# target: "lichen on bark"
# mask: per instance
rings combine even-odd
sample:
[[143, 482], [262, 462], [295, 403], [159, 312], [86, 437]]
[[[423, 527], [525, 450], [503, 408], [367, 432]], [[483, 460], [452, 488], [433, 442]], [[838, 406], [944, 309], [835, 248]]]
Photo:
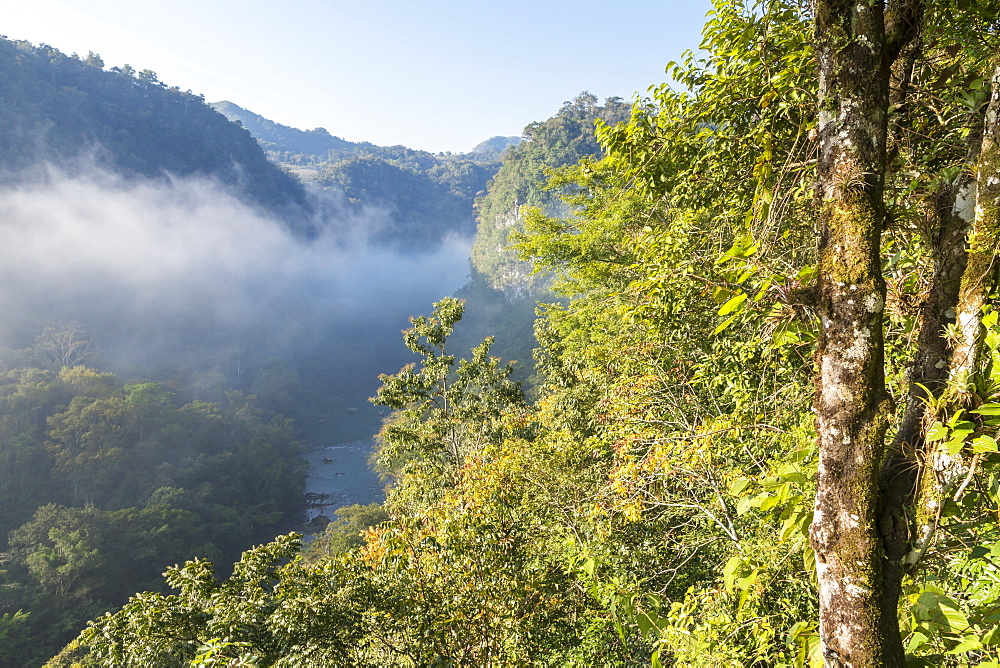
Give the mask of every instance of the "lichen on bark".
[[880, 238], [885, 219], [884, 198], [890, 65], [905, 41], [906, 30], [887, 29], [884, 4], [879, 0], [816, 0], [816, 47], [820, 78], [818, 105], [820, 149], [818, 171], [820, 196], [817, 305], [821, 326], [817, 349], [816, 414], [819, 457], [816, 498], [810, 536], [817, 559], [820, 607], [820, 634], [824, 659], [829, 666], [893, 666], [903, 657], [898, 628], [888, 628], [883, 611], [882, 541], [877, 528], [879, 501], [878, 485], [888, 419], [884, 381], [883, 313], [886, 293], [880, 262]]
[[[951, 348], [946, 354], [948, 380], [956, 396], [953, 408], [975, 409], [978, 398], [972, 386], [984, 363], [983, 311], [987, 294], [996, 286], [997, 252], [1000, 241], [1000, 94], [1000, 64], [992, 76], [992, 98], [984, 113], [980, 141], [974, 141], [970, 154], [971, 170], [959, 177], [954, 189], [951, 215], [955, 220], [952, 226], [968, 235], [958, 247], [950, 252], [951, 273], [959, 272], [954, 281], [951, 309], [956, 333]], [[959, 488], [975, 466], [963, 449], [953, 453], [939, 443], [924, 447], [921, 474], [916, 481], [912, 508], [914, 537], [905, 558], [904, 568], [913, 568], [929, 548], [945, 505], [954, 491]], [[919, 445], [920, 433], [912, 439]], [[939, 326], [947, 324], [949, 319], [943, 318]]]

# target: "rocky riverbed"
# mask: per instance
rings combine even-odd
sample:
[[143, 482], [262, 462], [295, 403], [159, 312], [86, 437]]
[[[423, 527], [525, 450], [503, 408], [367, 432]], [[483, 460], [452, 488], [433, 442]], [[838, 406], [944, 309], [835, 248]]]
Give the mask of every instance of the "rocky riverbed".
[[304, 454], [309, 466], [306, 484], [306, 521], [313, 524], [319, 516], [331, 517], [333, 512], [341, 506], [353, 504], [367, 504], [383, 500], [382, 483], [367, 464], [373, 448], [372, 439], [315, 447]]
[[359, 410], [345, 409], [323, 418], [310, 420], [299, 431], [299, 437], [305, 446], [303, 457], [308, 463], [305, 500], [304, 529], [307, 533], [321, 531], [337, 509], [345, 505], [378, 503], [384, 500], [383, 484], [368, 463], [375, 447], [372, 435], [377, 431], [381, 420], [381, 413], [372, 407], [363, 407]]

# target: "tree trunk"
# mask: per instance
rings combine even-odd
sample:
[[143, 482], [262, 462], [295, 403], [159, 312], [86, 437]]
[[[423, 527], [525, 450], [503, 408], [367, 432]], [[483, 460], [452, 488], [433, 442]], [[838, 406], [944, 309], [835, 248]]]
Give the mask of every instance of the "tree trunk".
[[993, 73], [992, 98], [986, 110], [981, 150], [975, 171], [976, 178], [963, 201], [967, 208], [974, 208], [973, 220], [968, 242], [968, 266], [963, 275], [956, 314], [959, 336], [955, 347], [951, 375], [959, 383], [967, 382], [980, 365], [983, 345], [981, 318], [986, 296], [994, 284], [997, 249], [1000, 235], [1000, 114], [1000, 63]]
[[816, 0], [816, 45], [819, 68], [819, 139], [818, 186], [820, 199], [817, 298], [821, 325], [817, 353], [817, 389], [815, 399], [819, 460], [816, 498], [810, 535], [817, 562], [821, 648], [827, 666], [886, 666], [881, 625], [882, 573], [882, 544], [876, 529], [878, 481], [887, 421], [885, 406], [882, 325], [885, 295], [880, 258], [880, 238], [885, 216], [883, 197], [885, 173], [889, 71], [884, 6], [880, 0]]
[[[982, 400], [975, 391], [976, 374], [983, 368], [984, 342], [982, 320], [986, 297], [995, 284], [997, 245], [1000, 238], [1000, 133], [1000, 66], [993, 74], [992, 99], [985, 112], [981, 146], [974, 146], [971, 173], [960, 178], [955, 197], [954, 216], [966, 223], [967, 244], [963, 242], [960, 280], [953, 310], [956, 333], [947, 374], [958, 392], [958, 407], [975, 408]], [[925, 449], [922, 478], [918, 481], [917, 496], [913, 503], [914, 526], [912, 543], [905, 559], [904, 567], [913, 568], [931, 544], [942, 511], [949, 498], [973, 472], [976, 460], [964, 452], [951, 453], [939, 443]]]
[[[882, 506], [879, 519], [879, 528], [884, 551], [882, 618], [886, 636], [893, 635], [898, 638], [897, 606], [901, 595], [903, 578], [914, 563], [915, 550], [921, 553], [932, 536], [937, 520], [936, 508], [920, 504], [918, 491], [926, 488], [926, 481], [921, 481], [920, 459], [916, 453], [924, 449], [927, 401], [939, 395], [948, 377], [951, 351], [945, 330], [953, 323], [961, 278], [966, 266], [966, 238], [971, 220], [961, 203], [964, 195], [972, 185], [971, 172], [961, 177], [956, 184], [944, 187], [934, 199], [927, 214], [932, 237], [926, 240], [932, 251], [934, 272], [930, 288], [920, 310], [917, 348], [910, 366], [907, 402], [881, 474]], [[898, 641], [894, 638], [886, 654], [899, 651]], [[930, 526], [919, 518], [932, 515]]]

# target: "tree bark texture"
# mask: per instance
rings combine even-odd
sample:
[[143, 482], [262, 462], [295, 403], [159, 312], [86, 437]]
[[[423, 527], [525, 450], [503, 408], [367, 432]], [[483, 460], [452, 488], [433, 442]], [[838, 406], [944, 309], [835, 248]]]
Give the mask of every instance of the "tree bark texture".
[[819, 68], [818, 127], [820, 146], [818, 169], [820, 202], [817, 297], [821, 328], [817, 352], [817, 389], [815, 399], [819, 456], [816, 498], [810, 536], [816, 557], [819, 592], [820, 633], [824, 660], [828, 666], [872, 667], [886, 665], [881, 617], [883, 551], [876, 525], [879, 474], [888, 415], [885, 409], [883, 321], [885, 289], [880, 260], [880, 239], [885, 217], [884, 199], [889, 71], [884, 4], [879, 0], [816, 0], [816, 46]]

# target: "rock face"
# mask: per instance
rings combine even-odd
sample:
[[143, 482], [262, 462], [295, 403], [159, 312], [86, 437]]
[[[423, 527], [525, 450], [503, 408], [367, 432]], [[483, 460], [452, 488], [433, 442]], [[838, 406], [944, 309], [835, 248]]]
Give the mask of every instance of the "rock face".
[[545, 282], [545, 276], [533, 274], [533, 265], [529, 262], [519, 259], [512, 245], [511, 234], [524, 231], [523, 206], [515, 208], [493, 218], [488, 223], [481, 220], [473, 251], [473, 263], [477, 270], [487, 277], [491, 287], [504, 293], [510, 301], [527, 298], [536, 293]]

